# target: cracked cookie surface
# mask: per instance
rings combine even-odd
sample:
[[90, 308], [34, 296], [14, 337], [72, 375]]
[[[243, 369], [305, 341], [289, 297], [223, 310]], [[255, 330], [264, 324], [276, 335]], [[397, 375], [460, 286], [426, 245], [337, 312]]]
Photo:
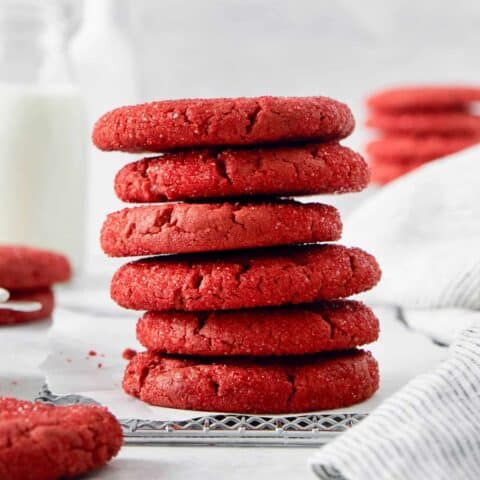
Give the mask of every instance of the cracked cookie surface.
[[359, 302], [346, 300], [287, 307], [274, 307], [270, 308], [212, 312], [147, 312], [138, 321], [136, 330], [138, 339], [143, 346], [152, 351], [171, 354], [210, 356], [235, 355], [264, 356], [287, 355], [301, 355], [336, 350], [346, 350], [375, 341], [378, 337], [379, 323], [371, 309]]
[[122, 386], [126, 392], [150, 404], [175, 408], [221, 412], [252, 413], [294, 413], [337, 408], [358, 403], [370, 397], [378, 389], [379, 377], [377, 362], [368, 351], [357, 350], [348, 352], [298, 357], [286, 357], [275, 359], [189, 359], [163, 356], [152, 352], [139, 353], [131, 360], [126, 369]]
[[354, 120], [351, 111], [345, 104], [326, 97], [257, 97], [255, 98], [235, 98], [168, 100], [118, 108], [103, 115], [95, 125], [92, 137], [94, 144], [102, 150], [114, 150], [132, 152], [152, 151], [157, 152], [194, 147], [265, 144], [276, 142], [284, 142], [325, 140], [336, 140], [348, 136], [354, 128]]
[[0, 286], [9, 290], [27, 290], [48, 287], [55, 283], [69, 280], [71, 273], [69, 262], [65, 256], [57, 253], [32, 247], [20, 246], [0, 245]]
[[5, 480], [54, 480], [62, 478], [74, 478], [104, 465], [119, 452], [122, 442], [122, 431], [117, 421], [105, 408], [94, 406], [73, 406], [59, 407], [9, 398], [0, 398], [0, 479]]
[[369, 184], [369, 172], [367, 164], [359, 154], [337, 143], [318, 144], [252, 148], [187, 150], [144, 159], [127, 165], [120, 170], [115, 179], [115, 190], [119, 198], [124, 201], [141, 203], [210, 198], [245, 197], [276, 195], [304, 195], [342, 193], [361, 191]]
[[163, 258], [159, 257], [141, 260], [124, 265], [114, 275], [111, 286], [111, 297], [122, 307], [140, 310], [172, 310], [193, 311], [233, 309], [305, 303], [343, 298], [372, 288], [380, 279], [381, 271], [373, 256], [357, 248], [349, 248], [338, 245], [319, 245], [230, 252], [220, 254], [194, 254]]
[[133, 256], [163, 254], [218, 251], [336, 240], [340, 238], [342, 226], [338, 211], [333, 207], [316, 203], [278, 202], [243, 204], [239, 203], [199, 204], [177, 203], [129, 208], [108, 215], [101, 232], [101, 244], [104, 252], [111, 256]]

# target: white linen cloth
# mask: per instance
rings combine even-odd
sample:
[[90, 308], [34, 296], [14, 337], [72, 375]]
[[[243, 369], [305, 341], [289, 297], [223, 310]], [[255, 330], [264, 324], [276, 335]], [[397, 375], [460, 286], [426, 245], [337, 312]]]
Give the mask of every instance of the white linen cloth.
[[427, 164], [415, 171], [391, 183], [366, 200], [346, 219], [342, 243], [355, 245], [375, 255], [383, 271], [383, 277], [378, 286], [365, 294], [363, 298], [369, 303], [387, 303], [410, 308], [428, 308], [453, 307], [480, 309], [480, 148], [478, 146]]
[[417, 479], [480, 479], [480, 310], [480, 284], [480, 147], [475, 147], [431, 163], [397, 180], [366, 200], [346, 221], [344, 238], [347, 244], [359, 246], [376, 255], [383, 272], [382, 283], [362, 297], [369, 303], [398, 305], [404, 319], [411, 327], [448, 344], [455, 338], [448, 359], [432, 373], [419, 376], [387, 400], [359, 425], [319, 451], [311, 462], [314, 472], [322, 479], [352, 480]]

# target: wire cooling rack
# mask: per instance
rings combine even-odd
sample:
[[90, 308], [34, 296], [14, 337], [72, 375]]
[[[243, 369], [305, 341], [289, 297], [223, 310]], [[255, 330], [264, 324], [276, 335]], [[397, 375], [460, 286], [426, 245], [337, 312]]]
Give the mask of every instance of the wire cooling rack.
[[[349, 414], [340, 414], [269, 416], [223, 414], [199, 416], [184, 420], [119, 419], [123, 431], [125, 444], [148, 445], [197, 445], [240, 446], [285, 446], [289, 447], [314, 446], [325, 444], [340, 434], [346, 431], [366, 417], [366, 414]], [[45, 385], [36, 400], [55, 405], [98, 404], [92, 399], [76, 395], [55, 395]]]

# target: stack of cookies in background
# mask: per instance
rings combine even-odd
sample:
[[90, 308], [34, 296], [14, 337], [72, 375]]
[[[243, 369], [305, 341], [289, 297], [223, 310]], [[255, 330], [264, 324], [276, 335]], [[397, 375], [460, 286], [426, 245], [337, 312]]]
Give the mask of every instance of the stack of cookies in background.
[[107, 216], [101, 235], [102, 246], [107, 255], [120, 257], [163, 255], [130, 262], [119, 269], [112, 280], [111, 297], [122, 307], [147, 311], [137, 323], [137, 338], [148, 350], [133, 357], [126, 368], [123, 385], [126, 392], [150, 404], [176, 408], [247, 413], [281, 413], [328, 409], [354, 404], [371, 396], [379, 386], [378, 366], [371, 354], [355, 347], [377, 340], [379, 323], [370, 309], [359, 302], [340, 299], [374, 287], [381, 275], [375, 258], [359, 249], [320, 243], [339, 240], [342, 227], [338, 212], [333, 207], [316, 203], [303, 204], [286, 199], [291, 196], [359, 191], [367, 185], [370, 171], [361, 156], [337, 143], [353, 131], [354, 121], [348, 106], [326, 97], [284, 98], [262, 97], [254, 98], [165, 101], [117, 109], [104, 115], [96, 124], [92, 140], [102, 150], [163, 152], [162, 156], [146, 158], [123, 167], [115, 179], [115, 189], [121, 200], [149, 204], [125, 209]]
[[[9, 302], [2, 305], [0, 300], [0, 325], [21, 323], [49, 318], [54, 308], [54, 294], [51, 287], [56, 283], [68, 281], [72, 275], [70, 265], [66, 257], [60, 254], [46, 250], [23, 246], [9, 245], [0, 245], [0, 288], [8, 290], [9, 296]], [[40, 304], [38, 309], [19, 311], [7, 308], [13, 302], [34, 302]]]
[[370, 113], [366, 125], [379, 131], [381, 138], [370, 142], [366, 148], [372, 171], [372, 180], [376, 183], [382, 185], [428, 162], [456, 152], [480, 142], [480, 117], [478, 107], [476, 112], [475, 102], [480, 102], [480, 87], [431, 86], [433, 87], [406, 87], [382, 91], [370, 97], [366, 102]]

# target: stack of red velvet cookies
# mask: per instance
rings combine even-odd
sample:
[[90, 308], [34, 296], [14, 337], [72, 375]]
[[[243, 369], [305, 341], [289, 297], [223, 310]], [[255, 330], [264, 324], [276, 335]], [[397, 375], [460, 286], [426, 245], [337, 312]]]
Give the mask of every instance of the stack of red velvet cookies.
[[102, 228], [101, 243], [108, 256], [158, 256], [127, 263], [116, 272], [111, 285], [112, 299], [125, 308], [148, 311], [137, 323], [137, 338], [148, 350], [132, 357], [124, 375], [124, 390], [150, 404], [187, 409], [263, 413], [312, 411], [350, 405], [370, 397], [378, 387], [378, 367], [371, 354], [355, 347], [377, 340], [379, 323], [369, 308], [356, 301], [339, 300], [373, 287], [380, 279], [380, 270], [374, 258], [360, 249], [321, 243], [340, 239], [342, 223], [335, 208], [317, 203], [299, 203], [285, 199], [293, 195], [351, 192], [365, 188], [370, 176], [363, 158], [337, 142], [351, 133], [355, 123], [347, 105], [325, 97], [287, 98], [251, 98], [165, 101], [117, 109], [104, 115], [95, 126], [92, 140], [102, 150], [163, 152], [163, 156], [149, 157], [124, 167], [116, 176], [115, 187], [118, 197], [127, 202], [150, 203], [110, 214]]
[[480, 88], [470, 87], [420, 87], [400, 88], [383, 91], [372, 96], [366, 101], [370, 112], [367, 125], [380, 131], [382, 137], [367, 144], [367, 151], [372, 169], [372, 179], [375, 183], [384, 184], [428, 162], [456, 152], [480, 142], [480, 116], [474, 112], [474, 103], [480, 101]]
[[39, 310], [28, 312], [17, 311], [4, 308], [0, 310], [0, 325], [20, 323], [48, 318], [52, 313], [54, 306], [54, 295], [52, 289], [53, 284], [69, 280], [71, 273], [69, 262], [65, 256], [50, 251], [22, 246], [0, 245], [0, 286], [10, 292], [10, 301], [31, 302], [37, 302], [42, 306]]

